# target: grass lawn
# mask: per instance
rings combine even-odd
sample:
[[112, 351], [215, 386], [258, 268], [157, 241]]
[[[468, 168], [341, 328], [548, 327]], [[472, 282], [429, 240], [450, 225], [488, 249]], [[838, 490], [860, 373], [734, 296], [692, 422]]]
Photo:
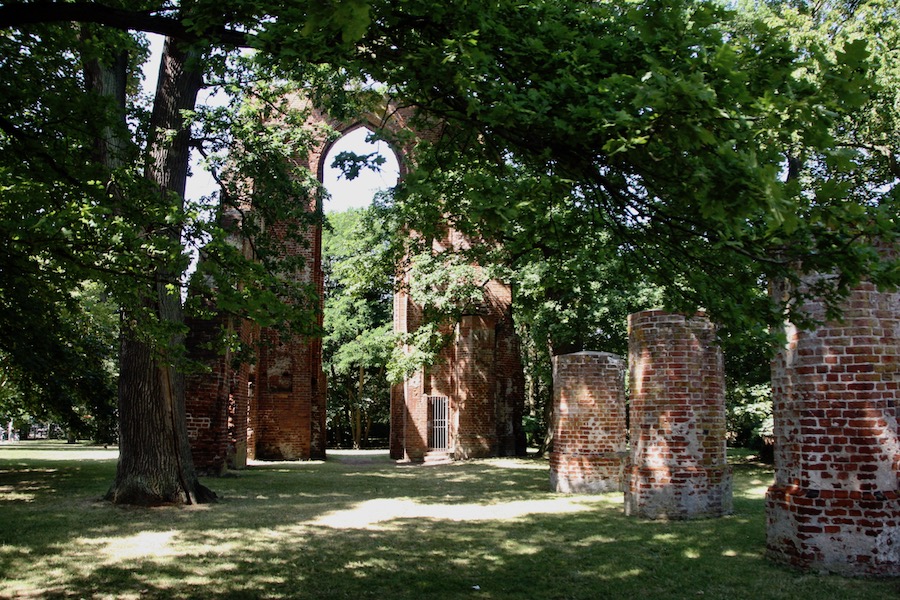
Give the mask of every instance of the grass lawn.
[[624, 517], [622, 494], [568, 495], [550, 493], [547, 461], [531, 459], [493, 459], [427, 467], [394, 464], [385, 453], [332, 452], [327, 462], [255, 464], [231, 477], [204, 481], [222, 497], [219, 503], [200, 507], [139, 509], [113, 506], [99, 500], [115, 476], [115, 451], [46, 441], [0, 444], [0, 598], [186, 598], [583, 599], [616, 598], [794, 599], [839, 600], [900, 597], [900, 581], [852, 579], [799, 572], [770, 563], [764, 556], [764, 493], [772, 478], [771, 469], [742, 458], [735, 466], [735, 514], [722, 519], [681, 522], [647, 522]]

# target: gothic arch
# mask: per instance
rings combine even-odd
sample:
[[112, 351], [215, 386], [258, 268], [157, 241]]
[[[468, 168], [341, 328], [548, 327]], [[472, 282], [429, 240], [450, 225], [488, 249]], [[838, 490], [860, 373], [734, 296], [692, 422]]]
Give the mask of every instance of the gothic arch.
[[[280, 339], [274, 330], [240, 322], [236, 327], [241, 338], [257, 348], [257, 364], [233, 366], [228, 356], [202, 356], [213, 372], [189, 379], [187, 399], [188, 424], [196, 466], [200, 472], [221, 472], [228, 466], [241, 469], [249, 458], [265, 460], [294, 460], [326, 457], [325, 378], [322, 369], [321, 338]], [[415, 374], [410, 381], [393, 388], [391, 395], [391, 455], [398, 459], [423, 460], [428, 452], [428, 414], [421, 411], [429, 393], [438, 390], [447, 398], [450, 421], [445, 451], [460, 458], [523, 453], [521, 424], [524, 384], [510, 312], [511, 300], [508, 286], [495, 281], [488, 285], [482, 309], [457, 324], [454, 342], [445, 352], [443, 367]], [[329, 150], [344, 134], [364, 126], [380, 134], [397, 157], [400, 178], [411, 170], [413, 146], [409, 140], [435, 138], [443, 132], [440, 125], [425, 129], [413, 126], [415, 111], [386, 99], [375, 109], [353, 121], [341, 121], [312, 106], [306, 124], [318, 139], [308, 154], [295, 158], [321, 183]], [[303, 253], [308, 265], [303, 274], [315, 285], [320, 299], [324, 298], [321, 246], [321, 225], [307, 229], [306, 244], [297, 244], [293, 252]], [[418, 326], [419, 312], [409, 295], [401, 290], [394, 300], [394, 328], [405, 332]], [[435, 240], [435, 252], [459, 244], [460, 235], [449, 230], [445, 240]], [[191, 323], [197, 337], [210, 332], [221, 323]], [[318, 198], [307, 207], [313, 211], [322, 210]], [[297, 97], [291, 101], [301, 106], [309, 101]]]

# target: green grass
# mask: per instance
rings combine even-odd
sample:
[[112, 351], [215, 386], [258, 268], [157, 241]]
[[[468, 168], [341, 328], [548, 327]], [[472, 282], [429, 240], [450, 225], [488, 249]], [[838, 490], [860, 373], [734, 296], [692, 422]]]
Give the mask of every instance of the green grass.
[[686, 522], [647, 522], [624, 517], [621, 494], [567, 495], [550, 493], [546, 461], [497, 459], [428, 467], [396, 465], [383, 454], [336, 453], [326, 462], [258, 464], [232, 477], [204, 481], [221, 495], [221, 502], [202, 507], [141, 509], [116, 507], [99, 500], [114, 476], [115, 453], [101, 449], [53, 443], [0, 444], [0, 598], [376, 598], [395, 599], [744, 598], [758, 600], [773, 598], [861, 599], [898, 597], [898, 580], [863, 580], [802, 573], [770, 563], [764, 556], [764, 492], [772, 477], [770, 469], [744, 458], [735, 467], [735, 514], [726, 518]]

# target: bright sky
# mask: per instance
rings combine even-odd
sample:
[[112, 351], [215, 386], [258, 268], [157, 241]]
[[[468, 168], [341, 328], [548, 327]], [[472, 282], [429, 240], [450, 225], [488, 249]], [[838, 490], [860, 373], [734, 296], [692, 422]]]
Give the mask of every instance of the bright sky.
[[[358, 128], [347, 134], [337, 141], [326, 156], [324, 178], [324, 183], [331, 196], [324, 206], [326, 212], [339, 212], [351, 207], [362, 207], [370, 205], [374, 196], [378, 191], [391, 188], [397, 183], [399, 171], [396, 155], [385, 142], [366, 142], [366, 136], [372, 132], [365, 128]], [[363, 170], [355, 180], [347, 181], [340, 170], [331, 166], [334, 155], [343, 151], [350, 151], [359, 154], [369, 154], [375, 151], [386, 159], [378, 172], [368, 169]]]
[[[326, 169], [324, 175], [324, 183], [331, 197], [325, 204], [325, 212], [339, 212], [348, 208], [369, 206], [377, 192], [395, 186], [400, 173], [397, 158], [385, 142], [367, 143], [364, 138], [371, 132], [364, 128], [359, 128], [342, 137], [330, 150], [326, 158]], [[384, 157], [386, 161], [379, 171], [363, 170], [357, 178], [351, 181], [346, 180], [339, 169], [331, 167], [333, 156], [341, 151], [350, 151], [361, 155], [377, 152]], [[199, 157], [195, 151], [192, 155], [192, 174], [188, 181], [186, 195], [190, 199], [197, 199], [214, 191], [216, 185], [211, 175], [202, 169], [198, 163]], [[150, 34], [151, 58], [143, 67], [145, 89], [151, 89], [157, 80], [163, 42], [163, 36]], [[215, 95], [201, 93], [197, 104], [215, 105], [217, 101]]]

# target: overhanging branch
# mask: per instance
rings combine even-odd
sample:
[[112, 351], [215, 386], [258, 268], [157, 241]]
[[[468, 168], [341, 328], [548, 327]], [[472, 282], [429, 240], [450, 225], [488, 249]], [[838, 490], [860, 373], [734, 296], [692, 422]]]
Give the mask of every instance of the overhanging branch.
[[0, 29], [6, 29], [41, 23], [70, 22], [93, 23], [123, 30], [133, 30], [148, 33], [154, 33], [185, 40], [209, 39], [222, 44], [237, 47], [248, 47], [253, 35], [218, 25], [202, 30], [187, 29], [179, 16], [163, 16], [150, 11], [135, 11], [112, 7], [104, 4], [91, 2], [17, 2], [0, 7]]

